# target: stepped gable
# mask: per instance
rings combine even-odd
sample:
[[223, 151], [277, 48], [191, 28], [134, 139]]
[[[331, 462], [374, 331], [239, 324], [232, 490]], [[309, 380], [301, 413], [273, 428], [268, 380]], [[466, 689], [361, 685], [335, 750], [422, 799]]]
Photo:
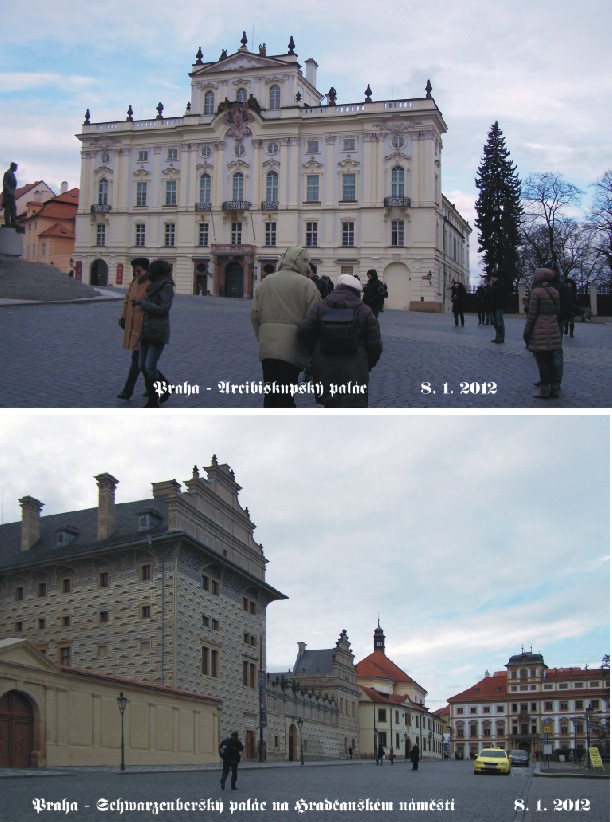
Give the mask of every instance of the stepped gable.
[[46, 302], [54, 302], [69, 301], [86, 298], [99, 297], [100, 293], [91, 286], [69, 277], [55, 267], [47, 264], [32, 262], [0, 254], [0, 298], [7, 299], [19, 299]]

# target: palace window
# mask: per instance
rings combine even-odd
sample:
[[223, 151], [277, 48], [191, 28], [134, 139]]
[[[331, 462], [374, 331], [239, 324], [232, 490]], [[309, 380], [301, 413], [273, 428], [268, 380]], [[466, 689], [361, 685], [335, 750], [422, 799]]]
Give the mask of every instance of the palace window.
[[404, 169], [400, 166], [396, 166], [392, 168], [391, 179], [392, 177], [391, 193], [393, 197], [404, 197], [404, 184], [405, 176]]
[[237, 90], [236, 99], [239, 102], [245, 103], [247, 100], [247, 92], [245, 88], [242, 87]]
[[202, 204], [207, 204], [211, 202], [211, 194], [212, 180], [209, 174], [205, 173], [200, 176], [199, 187], [199, 202]]
[[177, 202], [177, 180], [167, 180], [165, 184], [165, 206], [176, 206]]
[[98, 577], [98, 588], [109, 588], [109, 572], [105, 571], [103, 572], [99, 572]]
[[266, 176], [266, 195], [265, 197], [266, 201], [278, 201], [278, 173], [275, 171], [269, 171]]
[[214, 91], [208, 90], [204, 96], [204, 114], [207, 115], [214, 114], [215, 106], [215, 102]]
[[198, 223], [198, 246], [209, 246], [209, 223]]
[[355, 244], [355, 237], [354, 222], [342, 222], [342, 247], [353, 247]]
[[391, 223], [391, 245], [397, 247], [404, 247], [404, 220], [393, 220]]
[[206, 646], [202, 646], [201, 651], [201, 671], [203, 675], [215, 678], [219, 676], [219, 650]]
[[136, 185], [136, 207], [145, 207], [147, 204], [147, 189], [148, 185], [147, 182], [138, 182]]
[[171, 247], [175, 245], [175, 223], [164, 223], [164, 247]]
[[342, 201], [347, 202], [356, 202], [356, 173], [346, 173], [342, 175]]
[[145, 236], [145, 223], [136, 223], [135, 226], [135, 245], [138, 247], [142, 247], [146, 245]]
[[108, 181], [104, 176], [99, 180], [98, 187], [98, 205], [108, 205], [108, 192], [109, 188]]
[[231, 229], [231, 245], [242, 245], [242, 222], [237, 222], [232, 224]]
[[173, 161], [178, 160], [178, 149], [176, 148], [168, 148], [167, 153], [167, 160], [169, 161]]
[[308, 139], [306, 142], [306, 153], [310, 154], [314, 154], [319, 152], [319, 140], [315, 139]]
[[99, 247], [105, 246], [106, 232], [106, 226], [103, 224], [98, 224], [96, 227], [96, 246]]
[[243, 663], [243, 685], [255, 689], [257, 680], [256, 673], [256, 667], [254, 663], [244, 660]]
[[244, 176], [242, 172], [237, 172], [233, 175], [232, 182], [232, 200], [237, 201], [242, 201], [244, 198]]
[[147, 162], [149, 158], [148, 155], [148, 150], [138, 150], [137, 155], [137, 161], [140, 162]]
[[306, 202], [319, 202], [319, 175], [307, 175], [306, 182]]
[[269, 91], [270, 109], [280, 109], [280, 86], [276, 84], [271, 86]]
[[276, 232], [277, 226], [276, 222], [265, 222], [265, 246], [270, 247], [276, 246]]
[[314, 247], [318, 245], [318, 222], [306, 222], [306, 247]]

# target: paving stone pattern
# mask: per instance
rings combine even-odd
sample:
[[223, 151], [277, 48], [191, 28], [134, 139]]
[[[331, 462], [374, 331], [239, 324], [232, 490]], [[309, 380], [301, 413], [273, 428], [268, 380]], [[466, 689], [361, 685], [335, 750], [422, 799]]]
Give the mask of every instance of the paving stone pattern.
[[[0, 822], [27, 822], [34, 819], [109, 820], [168, 820], [186, 822], [232, 819], [241, 822], [290, 822], [314, 820], [325, 822], [372, 820], [376, 822], [396, 822], [413, 819], [442, 819], [454, 822], [527, 822], [531, 820], [587, 819], [591, 822], [609, 822], [609, 781], [584, 778], [536, 779], [532, 769], [513, 769], [511, 776], [495, 775], [474, 776], [471, 762], [424, 760], [415, 772], [408, 763], [400, 761], [379, 767], [370, 762], [354, 762], [335, 767], [325, 764], [301, 767], [298, 763], [287, 763], [287, 767], [239, 768], [237, 791], [219, 789], [220, 769], [185, 772], [141, 773], [96, 771], [90, 774], [77, 769], [69, 775], [2, 780], [2, 802], [0, 806]], [[99, 799], [109, 802], [174, 802], [178, 799], [185, 803], [200, 802], [210, 804], [206, 810], [145, 811], [129, 810], [95, 809]], [[67, 814], [58, 809], [35, 812], [32, 802], [37, 797], [49, 802], [76, 802], [78, 807]], [[364, 802], [363, 810], [348, 806], [324, 807], [324, 801], [345, 803]], [[564, 810], [559, 802], [574, 803], [582, 800], [581, 810]]]
[[[522, 341], [523, 317], [506, 316], [506, 342], [502, 345], [492, 344], [493, 328], [478, 325], [475, 315], [467, 315], [465, 327], [455, 327], [452, 316], [388, 310], [380, 315], [384, 352], [370, 379], [370, 408], [473, 409], [537, 408], [545, 410], [569, 408], [612, 408], [612, 322], [577, 323], [574, 338], [564, 337], [565, 375], [560, 399], [543, 401], [532, 398], [538, 376], [535, 360]], [[0, 305], [0, 348], [3, 362], [0, 374], [0, 406], [7, 408], [139, 408], [144, 404], [141, 380], [129, 404], [116, 399], [129, 369], [129, 353], [121, 348], [120, 300], [56, 304]], [[171, 409], [217, 408], [262, 408], [261, 371], [249, 316], [251, 300], [176, 296], [171, 315], [171, 339], [160, 360], [161, 370], [174, 385], [199, 387], [199, 393], [175, 395], [158, 413]], [[297, 396], [298, 408], [319, 409], [312, 395]], [[220, 387], [222, 383], [237, 387], [228, 393]]]

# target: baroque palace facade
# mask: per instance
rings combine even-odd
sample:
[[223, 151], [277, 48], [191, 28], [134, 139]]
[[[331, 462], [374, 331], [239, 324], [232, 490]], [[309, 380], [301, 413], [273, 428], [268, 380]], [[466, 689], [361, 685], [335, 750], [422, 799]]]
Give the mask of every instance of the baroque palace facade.
[[544, 742], [551, 744], [553, 751], [569, 754], [584, 752], [587, 745], [587, 732], [592, 745], [609, 737], [609, 669], [550, 668], [545, 664], [543, 655], [524, 651], [509, 658], [505, 671], [488, 674], [474, 686], [450, 699], [451, 754], [461, 758], [468, 758], [485, 747], [497, 746], [509, 749], [524, 749], [534, 756], [541, 755]]
[[317, 62], [307, 58], [303, 74], [292, 37], [286, 54], [268, 55], [265, 43], [252, 53], [244, 34], [238, 51], [211, 61], [199, 49], [191, 69], [191, 98], [183, 115], [167, 116], [161, 101], [151, 119], [135, 120], [131, 105], [124, 121], [94, 123], [88, 110], [79, 138], [82, 144], [80, 203], [76, 222], [75, 275], [95, 285], [124, 285], [131, 276], [130, 260], [136, 256], [161, 257], [172, 263], [178, 293], [251, 297], [258, 281], [276, 269], [279, 258], [289, 245], [308, 247], [318, 272], [335, 278], [343, 272], [358, 275], [364, 282], [367, 269], [375, 268], [388, 286], [390, 308], [439, 311], [449, 304], [451, 280], [469, 281], [469, 225], [442, 193], [442, 135], [448, 130], [427, 83], [425, 97], [375, 102], [368, 84], [363, 102], [339, 105], [333, 86], [325, 96], [316, 89]]

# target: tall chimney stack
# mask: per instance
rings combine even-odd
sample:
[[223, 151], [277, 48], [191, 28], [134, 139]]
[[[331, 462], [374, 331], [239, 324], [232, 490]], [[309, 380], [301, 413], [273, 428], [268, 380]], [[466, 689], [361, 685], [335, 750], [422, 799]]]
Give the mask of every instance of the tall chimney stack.
[[30, 496], [26, 496], [19, 500], [22, 510], [21, 551], [27, 551], [37, 543], [40, 537], [40, 515], [44, 504], [38, 500]]
[[107, 472], [94, 477], [97, 482], [99, 490], [98, 525], [98, 529], [97, 536], [98, 540], [103, 540], [112, 535], [115, 529], [115, 488], [119, 481]]

